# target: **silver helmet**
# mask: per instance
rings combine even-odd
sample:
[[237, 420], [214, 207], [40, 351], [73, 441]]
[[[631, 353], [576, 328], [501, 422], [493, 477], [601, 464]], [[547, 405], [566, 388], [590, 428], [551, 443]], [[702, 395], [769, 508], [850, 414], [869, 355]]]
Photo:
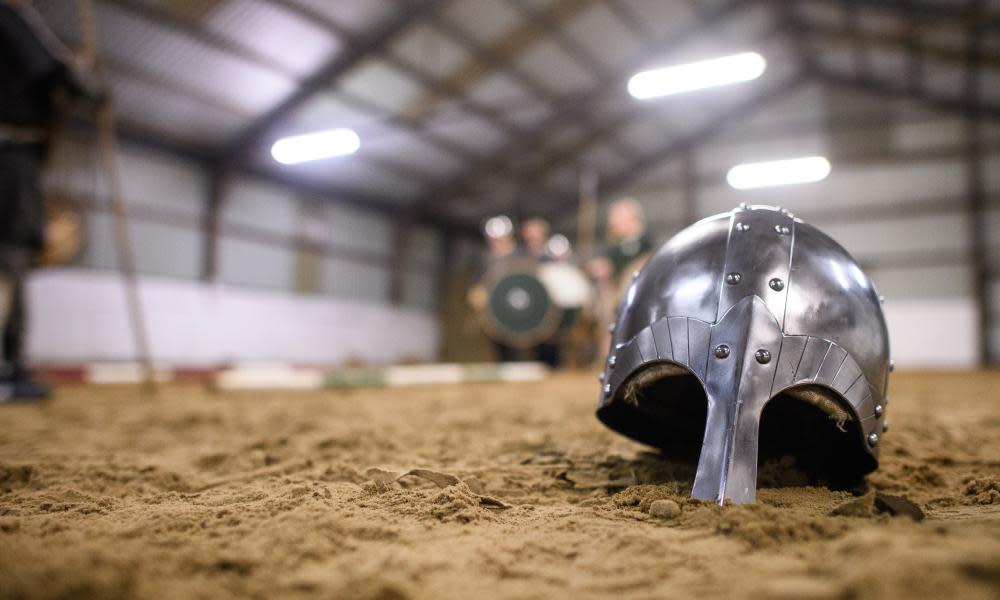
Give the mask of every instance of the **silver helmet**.
[[756, 493], [758, 457], [792, 455], [807, 472], [818, 473], [830, 485], [852, 486], [878, 466], [879, 444], [885, 425], [886, 392], [890, 367], [888, 334], [878, 293], [852, 257], [831, 238], [777, 207], [741, 205], [737, 210], [707, 218], [681, 231], [663, 246], [633, 278], [613, 326], [612, 344], [601, 378], [602, 389], [597, 415], [607, 426], [634, 439], [663, 449], [670, 456], [697, 461], [692, 497], [711, 501], [753, 502]]

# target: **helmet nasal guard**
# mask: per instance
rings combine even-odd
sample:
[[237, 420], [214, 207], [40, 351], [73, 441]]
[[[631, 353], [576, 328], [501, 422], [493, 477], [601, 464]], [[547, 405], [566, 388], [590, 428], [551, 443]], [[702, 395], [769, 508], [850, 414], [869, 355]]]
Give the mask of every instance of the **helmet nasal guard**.
[[872, 283], [849, 254], [831, 238], [784, 211], [771, 207], [742, 205], [738, 209], [702, 220], [677, 234], [650, 259], [629, 287], [614, 325], [611, 349], [601, 376], [602, 388], [597, 415], [607, 426], [633, 439], [658, 447], [677, 458], [698, 458], [692, 497], [719, 502], [752, 503], [756, 494], [758, 454], [761, 450], [797, 455], [807, 466], [822, 470], [832, 483], [856, 482], [878, 466], [879, 442], [884, 428], [886, 392], [890, 367], [888, 335], [879, 297]]

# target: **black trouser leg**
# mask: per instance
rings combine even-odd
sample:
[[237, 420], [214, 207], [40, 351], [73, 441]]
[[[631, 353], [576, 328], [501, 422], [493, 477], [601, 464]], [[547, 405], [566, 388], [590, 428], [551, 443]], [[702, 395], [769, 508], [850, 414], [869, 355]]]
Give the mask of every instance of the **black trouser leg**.
[[494, 341], [493, 344], [497, 359], [500, 362], [516, 362], [519, 358], [519, 353], [517, 349], [499, 342]]
[[552, 368], [557, 368], [561, 365], [560, 354], [560, 349], [557, 341], [553, 341], [540, 344], [533, 349], [534, 358]]
[[15, 277], [12, 282], [12, 288], [10, 296], [10, 306], [8, 319], [3, 329], [2, 349], [3, 357], [8, 363], [18, 368], [23, 366], [23, 348], [26, 328], [25, 289], [23, 277]]

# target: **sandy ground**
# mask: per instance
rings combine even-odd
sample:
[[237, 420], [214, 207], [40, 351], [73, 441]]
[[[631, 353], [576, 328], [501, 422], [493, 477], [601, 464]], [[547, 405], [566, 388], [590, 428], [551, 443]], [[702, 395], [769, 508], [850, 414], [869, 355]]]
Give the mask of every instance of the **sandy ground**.
[[[814, 487], [765, 487], [754, 506], [722, 507], [686, 500], [691, 473], [604, 429], [593, 417], [596, 381], [592, 375], [563, 375], [542, 383], [316, 393], [215, 394], [192, 387], [172, 387], [151, 400], [128, 388], [65, 388], [46, 406], [0, 406], [0, 598], [256, 597], [379, 598], [713, 598], [1000, 598], [1000, 373], [952, 375], [896, 374], [889, 411], [893, 429], [885, 438], [883, 468], [868, 479], [877, 490], [910, 498], [927, 513], [923, 523], [870, 510], [870, 498]], [[682, 512], [672, 519], [650, 516], [649, 503], [660, 498], [676, 500]], [[856, 516], [833, 516], [830, 512], [854, 500]], [[420, 471], [392, 482], [393, 476], [413, 469], [453, 474], [463, 481]]]

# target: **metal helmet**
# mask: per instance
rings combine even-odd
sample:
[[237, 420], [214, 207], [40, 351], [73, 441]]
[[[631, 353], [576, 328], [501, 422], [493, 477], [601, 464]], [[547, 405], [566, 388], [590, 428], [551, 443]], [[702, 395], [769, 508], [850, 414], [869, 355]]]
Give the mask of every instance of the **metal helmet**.
[[758, 456], [794, 456], [807, 471], [823, 475], [825, 483], [848, 487], [878, 466], [880, 436], [885, 429], [886, 392], [890, 368], [888, 335], [880, 299], [872, 283], [848, 252], [821, 231], [775, 207], [741, 205], [738, 209], [699, 221], [674, 236], [635, 274], [613, 326], [612, 344], [601, 378], [602, 388], [597, 415], [607, 426], [638, 441], [662, 448], [670, 456], [698, 461], [692, 497], [719, 502], [752, 503], [756, 494]]

